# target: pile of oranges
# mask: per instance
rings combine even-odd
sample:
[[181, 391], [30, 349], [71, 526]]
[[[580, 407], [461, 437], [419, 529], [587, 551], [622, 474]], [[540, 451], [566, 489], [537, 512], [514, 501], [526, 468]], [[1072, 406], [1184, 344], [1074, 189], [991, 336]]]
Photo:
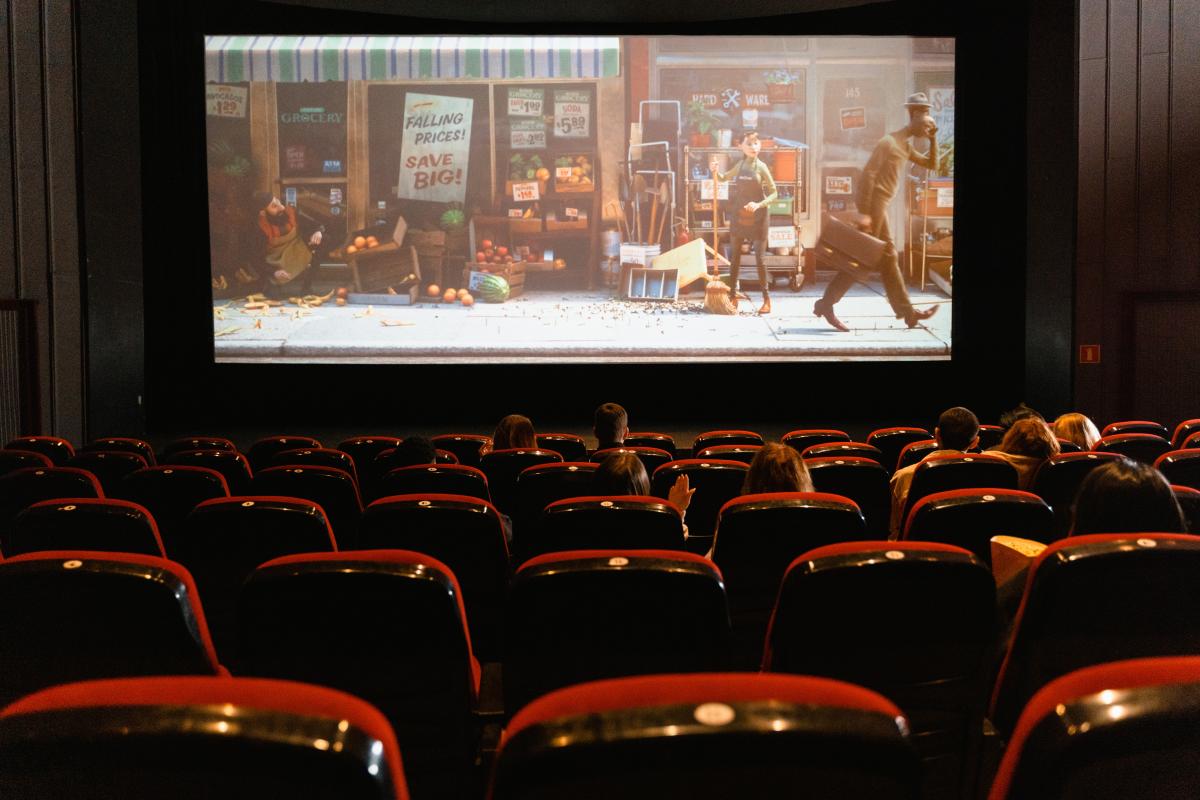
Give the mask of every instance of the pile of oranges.
[[445, 303], [450, 303], [459, 302], [465, 307], [473, 306], [475, 301], [473, 297], [466, 288], [456, 289], [448, 288], [443, 291], [435, 284], [430, 284], [426, 289], [425, 295], [432, 300], [440, 299]]
[[356, 236], [351, 245], [346, 246], [346, 254], [351, 255], [365, 249], [373, 248], [379, 245], [377, 237], [373, 236]]

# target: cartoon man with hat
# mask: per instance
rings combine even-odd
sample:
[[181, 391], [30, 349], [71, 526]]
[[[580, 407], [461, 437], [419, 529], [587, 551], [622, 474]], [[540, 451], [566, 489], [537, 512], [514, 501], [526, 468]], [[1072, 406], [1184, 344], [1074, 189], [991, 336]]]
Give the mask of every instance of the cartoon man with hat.
[[[910, 94], [904, 105], [910, 117], [906, 126], [884, 136], [876, 146], [863, 170], [856, 196], [858, 211], [863, 215], [859, 221], [860, 229], [885, 242], [884, 254], [878, 266], [888, 301], [896, 315], [912, 328], [935, 314], [937, 305], [919, 311], [913, 307], [899, 269], [899, 261], [887, 217], [887, 208], [901, 186], [903, 168], [908, 160], [930, 169], [936, 169], [939, 161], [936, 124], [929, 114], [931, 104], [924, 92]], [[825, 319], [831, 326], [841, 331], [850, 331], [834, 314], [833, 307], [856, 281], [852, 274], [838, 272], [814, 307], [814, 314]], [[910, 140], [915, 137], [929, 139], [929, 153], [924, 155], [914, 150]]]

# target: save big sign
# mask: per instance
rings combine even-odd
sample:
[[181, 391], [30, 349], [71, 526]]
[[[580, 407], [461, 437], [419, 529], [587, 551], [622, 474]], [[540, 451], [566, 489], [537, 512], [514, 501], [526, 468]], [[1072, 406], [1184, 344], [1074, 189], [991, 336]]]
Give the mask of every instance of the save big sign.
[[406, 100], [398, 188], [399, 198], [441, 202], [464, 201], [465, 195], [472, 123], [473, 99], [409, 93]]

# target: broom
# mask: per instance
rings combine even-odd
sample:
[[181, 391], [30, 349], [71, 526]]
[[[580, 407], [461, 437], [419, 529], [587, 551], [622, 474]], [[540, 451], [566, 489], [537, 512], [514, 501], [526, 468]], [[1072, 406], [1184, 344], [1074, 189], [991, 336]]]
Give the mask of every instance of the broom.
[[706, 285], [704, 307], [707, 312], [722, 315], [733, 315], [737, 313], [736, 304], [730, 300], [730, 287], [719, 279], [718, 255], [717, 248], [719, 236], [718, 229], [718, 188], [717, 171], [710, 162], [710, 168], [713, 178], [713, 245], [710, 249], [706, 243], [706, 248], [713, 256], [713, 273]]

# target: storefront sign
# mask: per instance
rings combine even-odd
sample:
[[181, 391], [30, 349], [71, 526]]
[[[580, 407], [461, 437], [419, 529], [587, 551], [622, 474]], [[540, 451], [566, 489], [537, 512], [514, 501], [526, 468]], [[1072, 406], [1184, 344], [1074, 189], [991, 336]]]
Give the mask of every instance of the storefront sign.
[[928, 90], [931, 104], [930, 114], [939, 128], [937, 136], [939, 143], [944, 143], [954, 137], [954, 130], [955, 89], [951, 87], [933, 87]]
[[853, 194], [852, 187], [853, 180], [851, 176], [826, 176], [825, 181], [825, 193], [831, 195], [849, 195]]
[[398, 193], [399, 198], [440, 202], [463, 202], [465, 197], [472, 125], [473, 99], [423, 94], [409, 92], [407, 96], [404, 115]]
[[717, 95], [712, 93], [693, 93], [690, 98], [690, 102], [700, 102], [703, 107], [710, 108], [717, 106], [719, 101]]
[[767, 93], [756, 93], [746, 92], [744, 96], [746, 108], [758, 108], [769, 107], [772, 103]]
[[512, 122], [510, 126], [510, 149], [546, 149], [546, 129], [542, 119], [520, 119]]
[[540, 199], [539, 185], [538, 181], [531, 181], [527, 182], [516, 182], [512, 184], [512, 199], [516, 202], [521, 202], [536, 201]]
[[508, 97], [508, 116], [520, 116], [539, 117], [543, 115], [544, 99], [544, 89], [511, 88], [507, 89]]
[[215, 84], [208, 84], [206, 88], [206, 96], [207, 114], [211, 116], [241, 118], [246, 117], [246, 111], [248, 90], [243, 87], [239, 87]]
[[555, 136], [559, 138], [587, 138], [590, 134], [590, 96], [587, 92], [569, 91], [555, 91], [554, 95], [555, 105]]
[[285, 149], [285, 160], [287, 167], [290, 171], [302, 171], [307, 169], [307, 147], [303, 145], [288, 145]]
[[841, 128], [843, 131], [863, 129], [866, 128], [866, 108], [861, 107], [840, 108], [840, 114]]
[[767, 246], [772, 248], [781, 247], [794, 247], [797, 243], [797, 232], [795, 227], [791, 226], [773, 226], [768, 228], [768, 237]]

